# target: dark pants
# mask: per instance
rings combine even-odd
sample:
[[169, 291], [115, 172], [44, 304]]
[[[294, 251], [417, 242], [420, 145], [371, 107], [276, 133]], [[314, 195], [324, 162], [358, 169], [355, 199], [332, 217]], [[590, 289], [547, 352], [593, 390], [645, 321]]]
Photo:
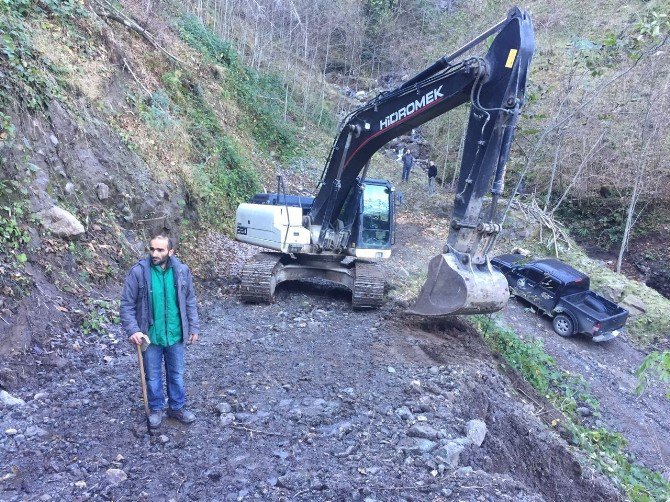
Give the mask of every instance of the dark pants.
[[429, 177], [428, 180], [428, 193], [431, 194], [435, 193], [435, 177]]
[[178, 410], [184, 407], [186, 402], [184, 385], [185, 351], [184, 344], [180, 342], [165, 348], [151, 343], [143, 354], [149, 406], [151, 410], [163, 410], [165, 406], [165, 398], [163, 388], [163, 361], [165, 366], [167, 387], [168, 403], [171, 410]]
[[408, 181], [410, 172], [411, 170], [411, 166], [403, 166], [402, 182], [403, 181]]

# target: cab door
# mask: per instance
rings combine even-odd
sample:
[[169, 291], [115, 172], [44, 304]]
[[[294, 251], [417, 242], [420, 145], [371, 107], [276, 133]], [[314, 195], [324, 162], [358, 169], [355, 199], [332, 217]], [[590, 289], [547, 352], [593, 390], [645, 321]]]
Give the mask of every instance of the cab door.
[[524, 267], [517, 270], [517, 277], [514, 285], [515, 293], [530, 302], [537, 306], [541, 306], [542, 300], [539, 284], [542, 281], [543, 273], [531, 267]]
[[539, 296], [538, 303], [537, 305], [543, 310], [548, 313], [552, 312], [556, 304], [557, 298], [557, 294], [560, 284], [558, 281], [548, 274], [544, 274], [542, 280], [537, 286], [537, 292]]

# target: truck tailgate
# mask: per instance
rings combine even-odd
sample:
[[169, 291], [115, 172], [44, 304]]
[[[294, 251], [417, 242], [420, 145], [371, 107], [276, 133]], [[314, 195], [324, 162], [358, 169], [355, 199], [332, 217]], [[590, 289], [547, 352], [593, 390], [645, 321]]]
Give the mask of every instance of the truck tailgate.
[[591, 326], [581, 326], [586, 330], [590, 330], [595, 324], [599, 323], [600, 325], [598, 332], [605, 333], [622, 328], [624, 325], [628, 316], [628, 311], [623, 308], [592, 291], [586, 291], [563, 297], [561, 301], [570, 304], [585, 317], [579, 320], [581, 325], [590, 318], [594, 321]]

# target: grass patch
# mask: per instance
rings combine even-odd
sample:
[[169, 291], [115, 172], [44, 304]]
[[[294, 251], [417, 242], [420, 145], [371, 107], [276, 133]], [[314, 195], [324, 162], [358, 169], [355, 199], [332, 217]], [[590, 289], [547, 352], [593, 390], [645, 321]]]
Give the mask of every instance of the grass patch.
[[284, 120], [284, 108], [288, 104], [290, 113], [295, 111], [296, 105], [289, 96], [289, 103], [285, 102], [285, 85], [278, 75], [264, 74], [243, 65], [231, 45], [216, 36], [194, 16], [186, 15], [179, 21], [179, 31], [183, 40], [203, 55], [208, 61], [226, 67], [223, 77], [228, 93], [224, 98], [233, 98], [243, 111], [242, 127], [250, 133], [260, 147], [266, 151], [275, 151], [280, 159], [286, 161], [298, 155], [300, 148], [297, 139], [297, 127], [291, 122]]
[[567, 423], [562, 424], [565, 428], [568, 440], [586, 454], [588, 461], [617, 485], [621, 487], [631, 500], [643, 502], [658, 500], [666, 500], [670, 495], [670, 484], [658, 473], [635, 463], [625, 451], [628, 442], [622, 435], [603, 428], [591, 428], [583, 426], [576, 412], [577, 406], [586, 404], [598, 414], [599, 405], [596, 399], [589, 394], [586, 383], [581, 375], [574, 375], [562, 370], [551, 356], [546, 353], [541, 342], [521, 340], [513, 331], [495, 325], [491, 319], [483, 316], [474, 316], [473, 321], [491, 349], [497, 353], [531, 385], [565, 415]]
[[[202, 89], [187, 76], [177, 70], [163, 74], [162, 78], [170, 103], [163, 102], [159, 110], [169, 109], [171, 114], [177, 116], [184, 122], [192, 144], [192, 156], [194, 163], [192, 174], [184, 179], [190, 200], [195, 201], [201, 218], [219, 229], [229, 230], [233, 227], [229, 217], [233, 214], [238, 204], [247, 200], [259, 187], [258, 177], [247, 157], [243, 153], [239, 143], [232, 137], [224, 133], [216, 113], [204, 98]], [[147, 113], [150, 118], [156, 117], [157, 113], [148, 107]]]
[[55, 22], [66, 28], [68, 23], [86, 14], [81, 2], [73, 0], [1, 0], [0, 8], [0, 71], [3, 75], [0, 87], [0, 103], [8, 103], [13, 96], [19, 96], [23, 104], [30, 110], [43, 109], [47, 107], [49, 101], [55, 97], [60, 97], [62, 84], [59, 80], [59, 69], [36, 49], [30, 34], [33, 29], [30, 24], [32, 20], [38, 20], [46, 25]]

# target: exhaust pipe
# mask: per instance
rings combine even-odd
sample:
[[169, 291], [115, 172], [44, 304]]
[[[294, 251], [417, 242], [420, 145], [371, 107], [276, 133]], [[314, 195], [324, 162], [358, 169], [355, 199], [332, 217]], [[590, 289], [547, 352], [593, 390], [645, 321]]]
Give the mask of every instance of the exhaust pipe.
[[474, 265], [469, 255], [456, 252], [452, 251], [436, 256], [429, 261], [428, 277], [416, 302], [407, 312], [414, 315], [437, 317], [465, 314], [485, 314], [499, 311], [505, 307], [509, 298], [509, 290], [507, 281], [504, 275], [492, 267], [487, 257], [483, 265]]

